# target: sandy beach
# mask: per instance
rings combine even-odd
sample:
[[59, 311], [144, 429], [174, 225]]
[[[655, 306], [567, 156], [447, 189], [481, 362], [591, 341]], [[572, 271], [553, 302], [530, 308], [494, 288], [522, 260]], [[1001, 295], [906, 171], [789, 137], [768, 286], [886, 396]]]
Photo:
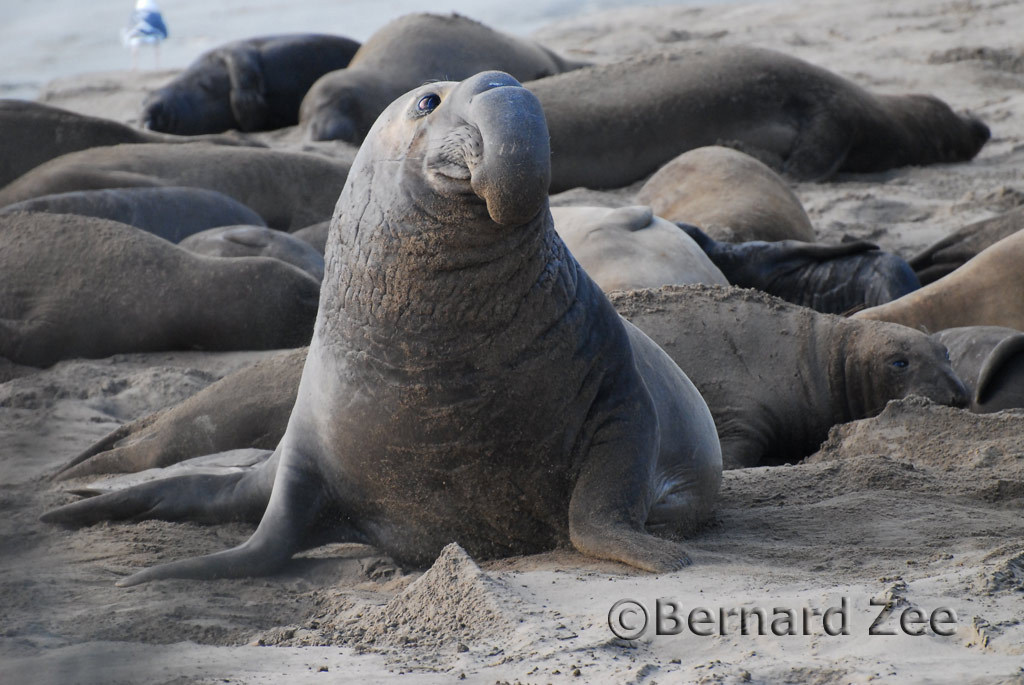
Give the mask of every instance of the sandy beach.
[[[76, 498], [68, 491], [93, 485], [91, 480], [52, 484], [48, 474], [119, 425], [179, 401], [268, 352], [173, 352], [72, 360], [0, 384], [0, 681], [12, 683], [284, 683], [326, 682], [717, 683], [1024, 683], [1024, 410], [978, 415], [913, 398], [892, 402], [879, 416], [835, 427], [819, 451], [799, 464], [728, 471], [714, 521], [686, 543], [695, 564], [674, 574], [654, 575], [565, 551], [479, 563], [450, 546], [430, 569], [400, 568], [368, 547], [335, 544], [302, 554], [284, 573], [268, 578], [201, 582], [167, 581], [120, 589], [113, 582], [145, 566], [231, 547], [253, 532], [245, 525], [208, 526], [157, 522], [103, 524], [73, 531], [38, 522], [41, 512]], [[676, 43], [754, 45], [793, 54], [881, 93], [927, 92], [986, 121], [993, 137], [974, 161], [792, 184], [822, 243], [862, 237], [906, 258], [958, 227], [1024, 205], [1024, 0], [778, 0], [760, 3], [575, 9], [496, 28], [531, 37], [568, 56], [606, 62]], [[167, 53], [162, 70], [111, 70], [83, 58], [80, 73], [39, 84], [43, 69], [5, 76], [5, 95], [32, 92], [48, 104], [134, 123], [143, 94], [174, 75], [177, 56]], [[552, 204], [630, 204], [635, 187], [609, 192], [575, 190], [552, 197]], [[792, 616], [761, 635], [740, 634], [738, 614], [759, 608], [769, 617]], [[609, 612], [619, 599], [640, 603], [650, 616], [648, 628], [636, 637], [637, 606], [620, 604], [620, 638], [609, 626]], [[251, 4], [250, 30], [273, 3], [232, 3], [234, 11]], [[330, 30], [362, 39], [375, 27], [337, 24]], [[27, 36], [5, 50], [56, 50]], [[694, 609], [706, 609], [708, 620], [692, 629], [685, 621]], [[655, 634], [658, 600], [662, 600], [662, 633]]]

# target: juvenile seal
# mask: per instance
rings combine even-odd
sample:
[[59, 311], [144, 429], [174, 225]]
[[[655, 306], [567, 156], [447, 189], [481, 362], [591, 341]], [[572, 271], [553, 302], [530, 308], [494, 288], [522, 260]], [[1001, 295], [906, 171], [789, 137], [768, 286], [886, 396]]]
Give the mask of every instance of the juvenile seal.
[[555, 207], [551, 209], [556, 231], [587, 273], [604, 291], [654, 288], [668, 284], [698, 283], [728, 285], [726, 278], [694, 241], [670, 222], [653, 215], [651, 207], [634, 206], [615, 209], [599, 207]]
[[396, 100], [379, 118], [360, 149], [332, 222], [320, 312], [287, 430], [271, 459], [245, 474], [172, 478], [70, 504], [44, 515], [47, 521], [80, 524], [107, 518], [263, 519], [251, 539], [234, 550], [148, 569], [121, 582], [127, 586], [160, 578], [212, 578], [270, 574], [299, 550], [331, 540], [371, 543], [400, 563], [425, 565], [453, 539], [477, 558], [529, 553], [571, 543], [580, 552], [654, 571], [674, 570], [688, 561], [680, 544], [649, 532], [684, 533], [709, 515], [721, 480], [721, 456], [712, 418], [694, 386], [660, 348], [619, 316], [558, 239], [548, 209], [550, 155], [543, 113], [536, 99], [507, 74], [486, 71], [460, 83], [429, 83]]
[[259, 256], [277, 259], [293, 265], [307, 273], [319, 281], [323, 279], [324, 265], [324, 258], [313, 246], [292, 234], [256, 225], [241, 225], [239, 226], [221, 226], [193, 234], [181, 241], [180, 246], [194, 253], [215, 257], [254, 257]]
[[1019, 231], [990, 246], [953, 272], [894, 301], [857, 312], [854, 317], [895, 322], [932, 333], [949, 328], [978, 325], [1007, 327], [1024, 331], [1024, 270], [1020, 269], [1024, 261], [1024, 231]]
[[989, 413], [1011, 408], [1024, 408], [1024, 332], [1015, 329], [993, 326], [969, 326], [946, 329], [932, 336], [948, 349], [953, 369], [963, 381], [971, 399], [970, 409], [977, 413]]
[[928, 284], [944, 276], [962, 266], [986, 248], [1024, 228], [1024, 207], [1018, 207], [1012, 211], [962, 227], [907, 260], [917, 274], [922, 284]]
[[552, 193], [575, 187], [616, 188], [638, 181], [681, 153], [700, 147], [724, 143], [743, 148], [794, 179], [823, 180], [838, 172], [874, 172], [901, 166], [963, 161], [973, 158], [990, 136], [989, 129], [979, 120], [954, 113], [944, 102], [926, 95], [874, 95], [834, 73], [778, 52], [736, 45], [666, 50], [613, 63], [589, 66], [526, 84], [542, 102], [552, 138]]
[[379, 114], [399, 95], [429, 80], [460, 80], [484, 70], [495, 69], [505, 71], [522, 81], [533, 80], [579, 67], [584, 64], [565, 59], [537, 43], [499, 32], [469, 18], [456, 14], [413, 13], [402, 16], [385, 25], [370, 37], [353, 58], [348, 68], [325, 75], [310, 88], [302, 103], [299, 116], [300, 123], [311, 140], [342, 140], [359, 144]]
[[317, 306], [319, 284], [315, 279], [288, 264], [266, 259], [216, 259], [194, 255], [164, 240], [124, 224], [88, 217], [42, 213], [19, 213], [0, 216], [0, 269], [5, 287], [0, 290], [0, 356], [22, 365], [46, 366], [71, 357], [105, 357], [117, 353], [185, 349], [227, 350], [238, 349], [270, 349], [299, 346], [308, 342]]
[[814, 229], [801, 203], [785, 181], [765, 164], [742, 152], [719, 146], [707, 146], [685, 152], [661, 167], [638, 191], [635, 198], [638, 202], [650, 205], [656, 214], [671, 221], [697, 225], [713, 238], [727, 242], [799, 240], [812, 243], [815, 239]]
[[297, 124], [300, 102], [314, 82], [326, 73], [346, 67], [361, 44], [344, 37], [320, 34], [286, 34], [258, 37], [226, 43], [201, 55], [185, 70], [163, 87], [149, 94], [144, 101], [140, 120], [146, 129], [180, 135], [191, 135], [222, 132], [227, 130], [256, 131], [275, 129]]
[[149, 144], [95, 148], [67, 154], [36, 167], [0, 191], [0, 206], [51, 194], [82, 190], [124, 187], [183, 186], [205, 188], [223, 193], [254, 210], [270, 227], [284, 230], [303, 227], [329, 218], [348, 171], [348, 163], [310, 153], [288, 152], [258, 148], [220, 146], [207, 143], [175, 144]]
[[860, 241], [829, 245], [789, 240], [775, 242], [753, 241], [733, 243], [715, 241], [694, 225], [677, 224], [699, 245], [732, 285], [761, 290], [790, 302], [811, 308], [823, 313], [844, 314], [856, 308], [869, 307], [889, 302], [921, 287], [912, 269], [901, 257], [881, 251], [872, 243]]
[[219, 226], [238, 224], [264, 225], [263, 219], [253, 210], [223, 193], [202, 188], [163, 186], [157, 187], [116, 188], [58, 193], [19, 202], [0, 208], [0, 214], [26, 211], [59, 214], [73, 214], [105, 219], [133, 226], [175, 243], [195, 233]]

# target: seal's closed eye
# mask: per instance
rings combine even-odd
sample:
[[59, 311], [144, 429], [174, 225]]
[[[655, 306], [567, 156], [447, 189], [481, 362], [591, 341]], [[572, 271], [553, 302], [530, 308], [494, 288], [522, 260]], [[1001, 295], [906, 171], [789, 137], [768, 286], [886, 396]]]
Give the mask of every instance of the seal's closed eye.
[[437, 95], [432, 93], [424, 96], [417, 102], [417, 111], [423, 114], [428, 114], [438, 107], [441, 102], [441, 98]]

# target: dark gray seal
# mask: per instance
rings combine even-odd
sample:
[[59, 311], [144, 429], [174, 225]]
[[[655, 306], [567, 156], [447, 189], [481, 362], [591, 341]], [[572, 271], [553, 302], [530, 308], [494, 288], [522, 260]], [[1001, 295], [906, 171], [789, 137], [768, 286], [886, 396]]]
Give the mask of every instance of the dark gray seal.
[[989, 413], [1007, 409], [1024, 407], [1024, 332], [1010, 328], [994, 326], [968, 326], [947, 329], [936, 333], [932, 336], [948, 349], [953, 369], [966, 385], [971, 399], [970, 410], [979, 413]]
[[430, 83], [400, 98], [382, 114], [359, 151], [332, 224], [320, 312], [287, 430], [271, 459], [250, 471], [217, 477], [197, 476], [163, 480], [67, 505], [43, 516], [46, 521], [81, 524], [109, 518], [132, 519], [262, 520], [252, 538], [233, 550], [147, 569], [120, 582], [127, 586], [160, 578], [215, 578], [267, 574], [282, 566], [296, 551], [329, 541], [369, 542], [401, 563], [428, 565], [445, 545], [455, 540], [477, 558], [531, 553], [570, 543], [581, 552], [654, 571], [676, 570], [688, 561], [681, 544], [649, 532], [677, 535], [690, 531], [710, 514], [721, 480], [721, 456], [713, 420], [695, 387], [659, 347], [620, 317], [558, 239], [548, 208], [550, 153], [543, 113], [537, 100], [506, 73], [484, 72], [460, 83]]
[[1006, 213], [965, 226], [948, 235], [912, 257], [907, 261], [917, 274], [922, 285], [931, 283], [959, 268], [990, 246], [1024, 228], [1024, 207], [1019, 207]]
[[901, 257], [881, 251], [875, 244], [863, 241], [828, 245], [789, 240], [771, 242], [757, 241], [733, 243], [715, 241], [694, 225], [676, 224], [699, 245], [732, 285], [761, 290], [790, 302], [811, 308], [824, 313], [842, 314], [855, 309], [887, 303], [921, 287], [912, 269]]
[[937, 98], [923, 95], [875, 95], [827, 70], [775, 51], [739, 46], [716, 46], [663, 51], [610, 64], [589, 66], [527, 84], [542, 103], [551, 131], [553, 160], [552, 193], [575, 187], [610, 188], [628, 185], [652, 173], [675, 156], [698, 147], [725, 144], [742, 149], [794, 179], [823, 180], [838, 172], [874, 172], [901, 166], [963, 161], [973, 158], [991, 135], [987, 126], [973, 117], [958, 115]]
[[297, 124], [299, 107], [307, 91], [324, 74], [346, 67], [360, 46], [358, 42], [339, 36], [319, 34], [286, 34], [251, 38], [227, 43], [201, 55], [185, 70], [163, 87], [149, 94], [144, 101], [140, 120], [146, 129], [180, 135], [192, 135], [214, 133], [235, 129], [242, 131], [258, 131], [276, 129]]
[[325, 75], [311, 87], [302, 103], [299, 116], [301, 125], [311, 140], [341, 140], [360, 143], [379, 114], [399, 95], [429, 80], [460, 80], [484, 70], [495, 69], [505, 71], [522, 81], [533, 80], [579, 67], [584, 63], [566, 60], [539, 44], [497, 31], [464, 16], [415, 13], [396, 18], [373, 34], [354, 56], [348, 68]]
[[191, 235], [214, 227], [241, 224], [264, 225], [264, 221], [256, 212], [232, 198], [219, 192], [199, 187], [165, 187], [114, 188], [53, 194], [19, 202], [0, 208], [0, 214], [25, 211], [80, 215], [111, 220], [136, 227], [176, 244]]
[[155, 236], [126, 225], [90, 217], [42, 213], [17, 213], [0, 216], [0, 268], [4, 286], [0, 291], [0, 356], [19, 364], [43, 367], [71, 357], [105, 357], [118, 353], [186, 349], [224, 350], [293, 347], [308, 342], [317, 307], [319, 282], [289, 264], [267, 259], [215, 259], [195, 255]]
[[207, 143], [173, 144], [151, 143], [94, 148], [64, 155], [36, 167], [0, 191], [0, 206], [52, 194], [81, 190], [126, 187], [191, 186], [218, 191], [253, 209], [270, 227], [285, 230], [302, 227], [330, 218], [349, 169], [348, 163], [310, 153], [288, 152], [258, 148], [222, 146]]
[[243, 225], [239, 226], [221, 226], [193, 234], [181, 241], [180, 246], [194, 253], [215, 257], [265, 257], [277, 259], [293, 265], [311, 275], [318, 281], [322, 280], [324, 271], [324, 258], [313, 246], [292, 234], [256, 225]]

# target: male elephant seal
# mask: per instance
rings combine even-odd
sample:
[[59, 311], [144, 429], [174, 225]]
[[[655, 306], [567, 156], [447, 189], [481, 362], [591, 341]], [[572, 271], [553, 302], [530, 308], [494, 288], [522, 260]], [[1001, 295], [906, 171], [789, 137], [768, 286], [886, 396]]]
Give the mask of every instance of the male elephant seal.
[[300, 238], [288, 233], [256, 225], [239, 225], [213, 228], [193, 234], [181, 241], [180, 246], [194, 253], [215, 257], [250, 257], [259, 256], [273, 258], [289, 263], [311, 275], [318, 281], [322, 280], [324, 271], [324, 258], [314, 247]]
[[18, 213], [0, 216], [0, 273], [4, 274], [0, 291], [0, 355], [22, 365], [45, 366], [71, 357], [105, 357], [117, 353], [185, 349], [227, 350], [238, 349], [271, 349], [304, 345], [309, 339], [317, 306], [319, 283], [309, 275], [276, 260], [254, 258], [226, 260], [196, 256], [168, 242], [127, 225], [90, 217], [41, 213]]
[[176, 244], [191, 235], [214, 227], [238, 224], [264, 225], [264, 221], [256, 212], [232, 198], [219, 192], [200, 187], [158, 187], [115, 188], [57, 193], [19, 202], [0, 208], [0, 214], [25, 211], [91, 216], [134, 226]]
[[963, 265], [986, 248], [1024, 228], [1024, 207], [1018, 207], [1012, 211], [962, 227], [943, 238], [908, 260], [910, 265], [916, 272], [922, 284], [928, 284], [946, 275]]
[[789, 240], [775, 242], [751, 241], [733, 244], [714, 240], [694, 225], [677, 224], [699, 245], [732, 285], [761, 290], [790, 302], [811, 308], [824, 313], [842, 314], [854, 309], [887, 303], [917, 289], [920, 285], [914, 272], [902, 258], [879, 250], [876, 245], [863, 241], [828, 245]]
[[966, 385], [971, 399], [971, 410], [980, 413], [996, 412], [1004, 409], [1024, 407], [1024, 332], [1015, 329], [993, 326], [968, 326], [947, 329], [936, 333], [932, 336], [948, 349], [953, 369]]
[[346, 67], [359, 47], [359, 43], [344, 37], [320, 34], [288, 34], [253, 38], [231, 42], [202, 54], [184, 71], [163, 87], [149, 94], [144, 101], [140, 120], [145, 128], [180, 135], [215, 133], [233, 129], [252, 131], [276, 129], [297, 124], [300, 102], [314, 82], [326, 73]]
[[288, 427], [272, 458], [245, 474], [170, 478], [71, 504], [44, 515], [44, 520], [80, 524], [108, 518], [262, 519], [252, 539], [232, 550], [148, 569], [121, 581], [124, 586], [160, 578], [214, 578], [270, 574], [300, 549], [330, 541], [368, 542], [402, 563], [429, 564], [445, 544], [456, 541], [477, 558], [530, 553], [570, 543], [583, 553], [654, 571], [676, 570], [688, 561], [680, 544], [648, 531], [682, 534], [710, 513], [721, 479], [721, 455], [712, 417], [696, 389], [667, 355], [635, 327], [623, 321], [556, 236], [548, 207], [550, 153], [543, 113], [536, 99], [507, 74], [486, 71], [460, 83], [429, 83], [396, 100], [378, 119], [360, 150], [333, 219], [320, 311]]
[[1024, 254], [1024, 231], [1019, 231], [990, 246], [955, 271], [894, 301], [857, 312], [854, 317], [894, 322], [929, 332], [935, 332], [949, 328], [975, 325], [1000, 326], [1024, 330]]
[[342, 140], [359, 144], [379, 114], [399, 95], [429, 80], [460, 80], [487, 69], [502, 69], [522, 81], [537, 79], [578, 67], [583, 64], [567, 60], [538, 44], [497, 31], [464, 16], [415, 13], [399, 17], [373, 34], [354, 56], [348, 68], [325, 75], [312, 86], [302, 103], [299, 116], [301, 125], [311, 140]]
[[346, 177], [349, 164], [310, 153], [288, 152], [257, 148], [220, 146], [201, 143], [167, 145], [151, 143], [143, 145], [122, 145], [89, 149], [61, 156], [35, 168], [0, 191], [0, 206], [51, 194], [82, 190], [124, 187], [183, 186], [205, 188], [223, 193], [254, 210], [270, 227], [284, 230], [303, 227], [329, 218]]
[[816, 239], [813, 227], [802, 205], [786, 182], [766, 165], [747, 154], [720, 146], [707, 146], [683, 153], [659, 169], [638, 191], [635, 198], [638, 202], [650, 205], [656, 214], [669, 220], [700, 226], [709, 236], [718, 240], [737, 242], [757, 240], [776, 241], [789, 239], [812, 242]]
[[556, 231], [587, 273], [604, 291], [654, 288], [668, 284], [698, 283], [728, 285], [726, 278], [696, 243], [672, 223], [654, 215], [649, 207], [634, 206], [616, 209], [597, 207], [555, 207], [551, 209]]
[[643, 178], [680, 153], [699, 147], [726, 143], [749, 151], [794, 179], [823, 180], [838, 171], [871, 172], [902, 166], [971, 160], [991, 134], [981, 121], [954, 113], [945, 103], [925, 95], [875, 95], [824, 69], [775, 51], [739, 46], [716, 46], [662, 51], [610, 64], [590, 66], [526, 84], [541, 101], [549, 124], [553, 157], [552, 193], [583, 185], [590, 188], [620, 188]]

